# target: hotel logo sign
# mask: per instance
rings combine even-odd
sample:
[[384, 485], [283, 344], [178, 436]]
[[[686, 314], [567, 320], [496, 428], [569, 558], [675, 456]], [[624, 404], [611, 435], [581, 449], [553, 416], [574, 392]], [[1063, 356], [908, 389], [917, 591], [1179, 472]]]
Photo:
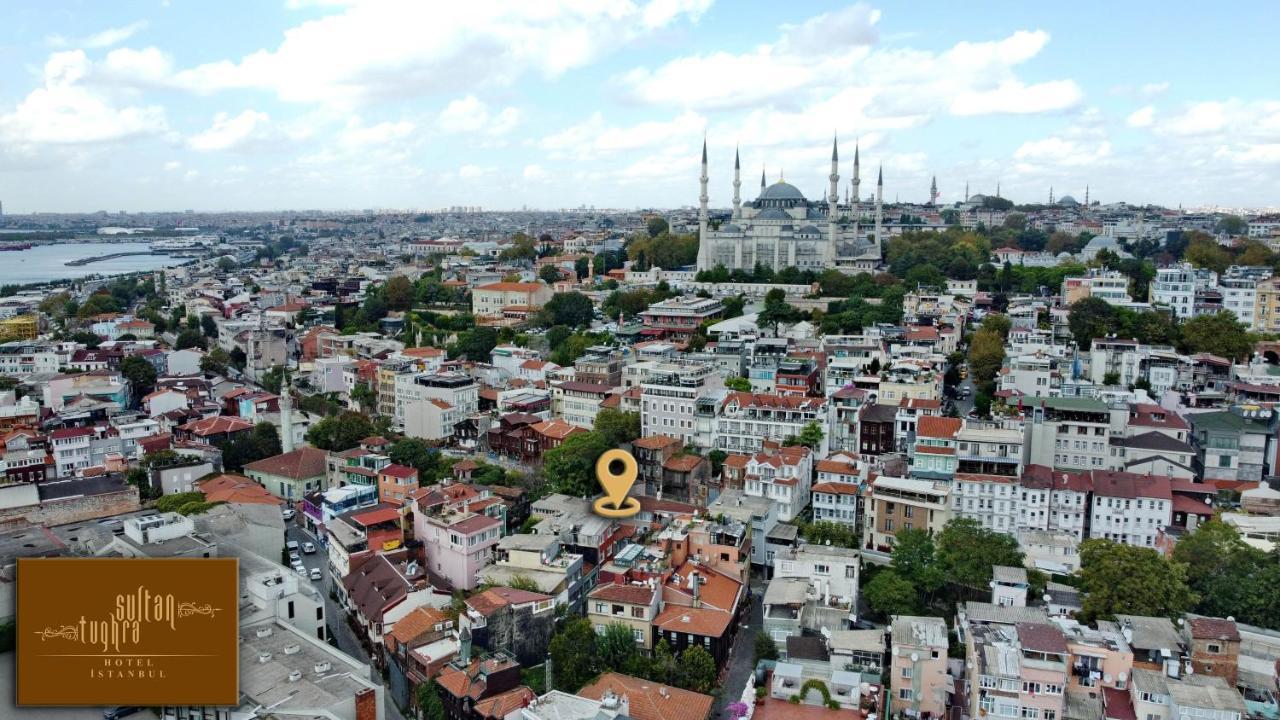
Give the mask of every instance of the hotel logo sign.
[[236, 559], [20, 558], [17, 570], [17, 705], [238, 705], [238, 575]]

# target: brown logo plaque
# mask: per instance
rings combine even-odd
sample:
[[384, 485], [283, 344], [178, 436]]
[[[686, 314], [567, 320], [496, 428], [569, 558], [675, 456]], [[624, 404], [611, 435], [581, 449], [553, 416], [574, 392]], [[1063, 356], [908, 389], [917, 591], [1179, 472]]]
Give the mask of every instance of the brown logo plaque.
[[19, 558], [16, 578], [17, 606], [16, 704], [21, 705], [186, 705], [233, 706], [238, 704], [238, 575], [236, 558], [150, 559], [88, 558]]

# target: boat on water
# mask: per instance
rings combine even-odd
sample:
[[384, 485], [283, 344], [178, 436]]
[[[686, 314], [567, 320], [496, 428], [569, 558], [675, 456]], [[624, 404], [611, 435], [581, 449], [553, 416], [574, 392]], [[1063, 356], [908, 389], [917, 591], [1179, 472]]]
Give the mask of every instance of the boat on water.
[[31, 249], [33, 245], [29, 243], [18, 243], [16, 244], [0, 244], [0, 251], [19, 251]]

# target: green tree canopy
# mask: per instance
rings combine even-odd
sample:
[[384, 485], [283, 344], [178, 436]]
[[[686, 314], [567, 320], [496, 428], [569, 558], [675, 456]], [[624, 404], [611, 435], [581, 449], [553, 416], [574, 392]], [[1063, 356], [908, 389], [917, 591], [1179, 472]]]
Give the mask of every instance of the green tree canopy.
[[361, 439], [375, 434], [375, 429], [371, 421], [363, 414], [352, 411], [347, 411], [335, 416], [325, 417], [310, 427], [307, 434], [307, 441], [315, 447], [333, 452], [340, 452], [358, 446]]
[[595, 463], [603, 453], [611, 447], [603, 435], [595, 430], [583, 433], [576, 433], [566, 438], [560, 446], [548, 450], [543, 457], [542, 476], [558, 492], [577, 497], [592, 497], [600, 491], [595, 474]]
[[1068, 316], [1068, 326], [1078, 347], [1083, 351], [1091, 348], [1092, 339], [1104, 337], [1115, 330], [1117, 318], [1116, 309], [1104, 300], [1096, 297], [1089, 297], [1071, 304]]
[[752, 390], [750, 381], [746, 378], [741, 376], [731, 376], [724, 381], [725, 388], [731, 390], [739, 392], [751, 392]]
[[1080, 543], [1081, 571], [1081, 588], [1086, 594], [1083, 603], [1083, 617], [1088, 623], [1100, 619], [1113, 619], [1116, 614], [1129, 614], [1172, 618], [1190, 609], [1198, 599], [1186, 584], [1186, 565], [1165, 558], [1153, 549], [1122, 544], [1103, 539], [1090, 539]]
[[597, 412], [594, 430], [599, 433], [610, 447], [616, 447], [640, 438], [641, 429], [641, 418], [639, 412], [626, 412], [613, 408], [602, 408]]
[[1024, 557], [1016, 539], [1010, 535], [985, 528], [975, 519], [957, 518], [948, 522], [936, 540], [939, 567], [949, 582], [980, 590], [987, 588], [992, 576], [992, 566], [1022, 567]]
[[597, 644], [597, 637], [590, 622], [585, 618], [569, 619], [560, 630], [551, 639], [548, 649], [554, 670], [552, 678], [556, 689], [574, 693], [601, 672]]
[[155, 367], [147, 360], [139, 356], [131, 356], [123, 359], [120, 363], [120, 371], [123, 376], [130, 384], [132, 397], [137, 401], [154, 390], [157, 374]]
[[718, 669], [714, 659], [707, 651], [700, 646], [694, 645], [682, 652], [679, 659], [678, 668], [679, 685], [686, 689], [705, 694], [711, 694], [717, 683]]
[[862, 591], [869, 606], [883, 617], [914, 614], [917, 610], [917, 591], [910, 581], [904, 578], [891, 568], [887, 568], [879, 570]]
[[1234, 360], [1247, 359], [1253, 349], [1256, 339], [1243, 324], [1237, 321], [1235, 315], [1228, 311], [1222, 311], [1214, 314], [1198, 316], [1185, 321], [1180, 328], [1181, 348], [1184, 352], [1193, 353], [1203, 352]]

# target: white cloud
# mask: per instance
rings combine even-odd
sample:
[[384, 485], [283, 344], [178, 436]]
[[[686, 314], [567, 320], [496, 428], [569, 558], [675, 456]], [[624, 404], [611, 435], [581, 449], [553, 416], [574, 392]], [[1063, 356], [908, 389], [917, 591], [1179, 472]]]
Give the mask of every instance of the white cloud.
[[1060, 137], [1051, 137], [1042, 139], [1024, 142], [1014, 153], [1014, 158], [1021, 163], [1020, 168], [1025, 172], [1037, 166], [1072, 167], [1093, 165], [1106, 158], [1111, 154], [1112, 147], [1109, 141], [1104, 140], [1092, 143], [1080, 140]]
[[698, 136], [706, 126], [706, 119], [695, 112], [687, 111], [669, 121], [658, 121], [644, 122], [625, 127], [607, 125], [601, 113], [597, 112], [581, 123], [544, 138], [540, 142], [541, 147], [558, 157], [585, 159], [607, 154], [668, 146], [675, 142], [686, 141]]
[[144, 135], [161, 133], [168, 129], [164, 109], [154, 105], [117, 107], [109, 96], [83, 84], [92, 67], [83, 50], [53, 53], [45, 64], [43, 86], [32, 91], [9, 113], [0, 115], [0, 139], [14, 144], [71, 144], [108, 142]]
[[1155, 107], [1148, 105], [1130, 114], [1126, 120], [1126, 124], [1131, 127], [1138, 128], [1150, 127], [1154, 123]]
[[193, 149], [201, 151], [219, 151], [240, 148], [265, 139], [270, 131], [270, 117], [265, 113], [252, 110], [246, 110], [233, 117], [227, 113], [218, 113], [208, 129], [189, 138], [187, 145]]
[[1183, 113], [1169, 117], [1158, 126], [1158, 130], [1164, 133], [1181, 136], [1205, 135], [1219, 132], [1227, 127], [1229, 120], [1226, 103], [1214, 101], [1196, 103], [1187, 108]]
[[181, 163], [177, 161], [168, 161], [163, 166], [164, 170], [170, 172], [175, 171], [181, 168]]
[[139, 50], [131, 48], [118, 48], [110, 51], [94, 69], [94, 76], [110, 83], [149, 86], [164, 86], [171, 83], [172, 61], [167, 54], [155, 47], [148, 47]]
[[1011, 79], [990, 90], [978, 90], [961, 94], [951, 104], [951, 113], [963, 116], [993, 114], [1035, 114], [1068, 109], [1077, 106], [1083, 97], [1083, 92], [1075, 82], [1070, 80], [1054, 81], [1030, 85]]
[[384, 2], [350, 4], [338, 12], [304, 22], [286, 31], [278, 48], [250, 53], [237, 61], [225, 60], [203, 64], [177, 73], [174, 81], [196, 93], [248, 87], [269, 90], [285, 101], [352, 103], [374, 99], [397, 99], [488, 84], [508, 85], [530, 74], [552, 79], [571, 69], [581, 67], [633, 40], [685, 19], [697, 19], [708, 4], [706, 0], [654, 0], [643, 6], [630, 2], [582, 2], [567, 0], [529, 3], [518, 0], [463, 4], [425, 3], [414, 0], [391, 0]]
[[1170, 86], [1170, 82], [1156, 82], [1142, 85], [1139, 89], [1139, 93], [1145, 97], [1156, 97], [1166, 92]]
[[458, 177], [467, 180], [478, 179], [492, 172], [493, 168], [486, 168], [471, 164], [462, 165], [458, 170]]
[[451, 102], [442, 110], [437, 119], [439, 129], [447, 133], [482, 133], [495, 136], [507, 134], [516, 127], [520, 119], [520, 111], [514, 107], [507, 107], [493, 114], [486, 104], [471, 94]]
[[540, 181], [547, 178], [548, 174], [543, 167], [537, 164], [529, 164], [523, 169], [522, 176], [525, 181]]
[[102, 48], [114, 46], [132, 37], [137, 33], [145, 29], [148, 25], [147, 21], [141, 20], [122, 27], [107, 29], [89, 36], [80, 43], [87, 48]]

